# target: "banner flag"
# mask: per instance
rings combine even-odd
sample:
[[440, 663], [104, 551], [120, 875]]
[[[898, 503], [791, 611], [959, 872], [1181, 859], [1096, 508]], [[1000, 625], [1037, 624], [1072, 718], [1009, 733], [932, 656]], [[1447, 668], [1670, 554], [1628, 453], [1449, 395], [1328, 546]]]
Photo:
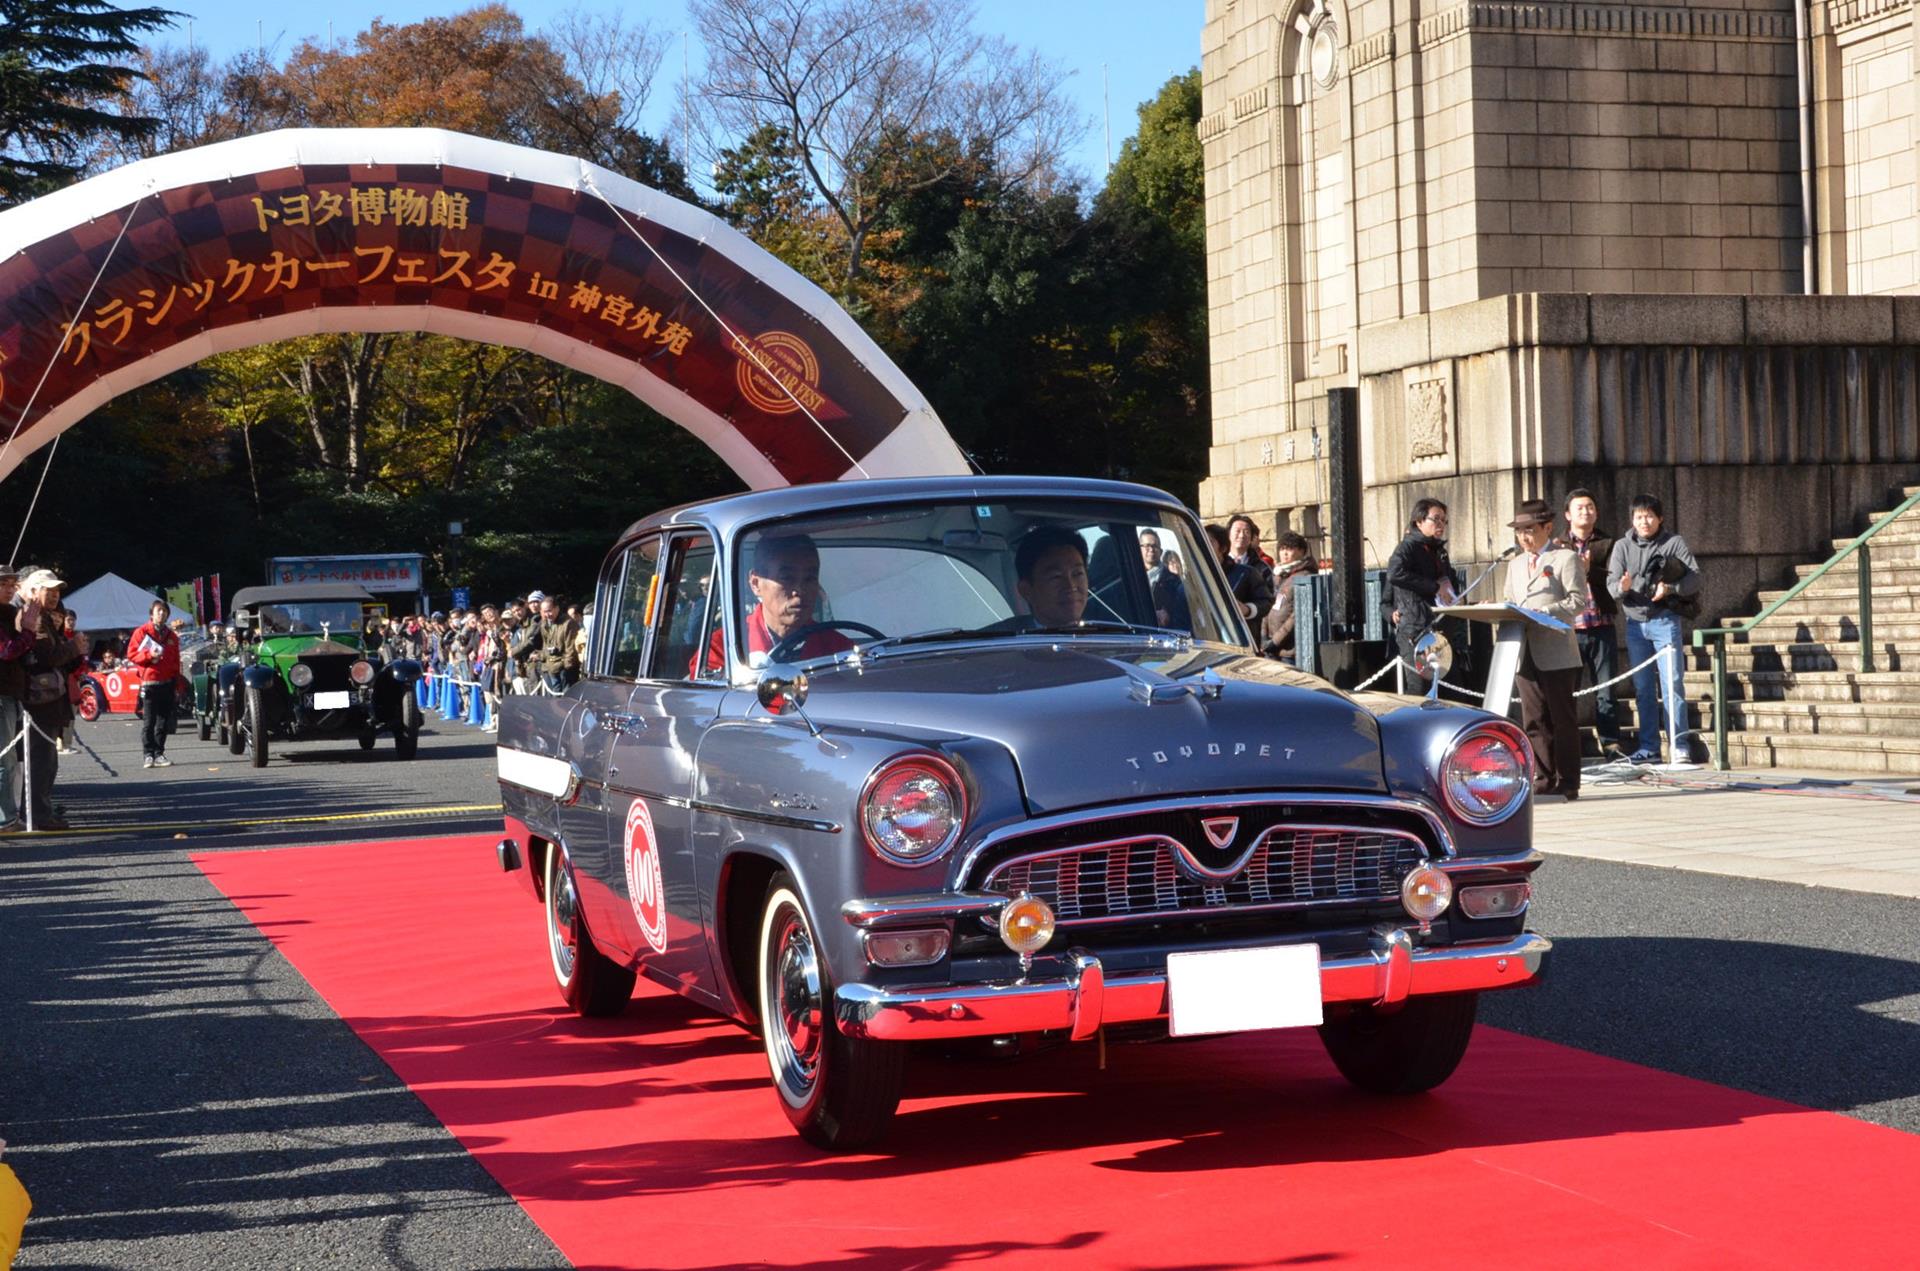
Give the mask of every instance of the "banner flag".
[[210, 622], [223, 622], [223, 609], [221, 583], [221, 575], [217, 573], [211, 578], [211, 592], [212, 608]]

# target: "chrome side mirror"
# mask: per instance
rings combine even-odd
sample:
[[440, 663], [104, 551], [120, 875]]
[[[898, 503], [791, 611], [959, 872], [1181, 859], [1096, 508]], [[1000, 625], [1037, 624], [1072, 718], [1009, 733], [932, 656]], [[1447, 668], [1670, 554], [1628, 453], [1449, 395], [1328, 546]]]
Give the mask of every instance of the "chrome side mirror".
[[799, 711], [804, 706], [808, 693], [808, 678], [803, 671], [789, 678], [770, 673], [761, 674], [756, 687], [756, 695], [760, 705], [771, 714], [778, 716]]
[[1429, 700], [1437, 700], [1441, 681], [1451, 669], [1453, 662], [1453, 654], [1449, 640], [1435, 631], [1429, 631], [1416, 641], [1413, 648], [1413, 670], [1429, 681], [1427, 696]]

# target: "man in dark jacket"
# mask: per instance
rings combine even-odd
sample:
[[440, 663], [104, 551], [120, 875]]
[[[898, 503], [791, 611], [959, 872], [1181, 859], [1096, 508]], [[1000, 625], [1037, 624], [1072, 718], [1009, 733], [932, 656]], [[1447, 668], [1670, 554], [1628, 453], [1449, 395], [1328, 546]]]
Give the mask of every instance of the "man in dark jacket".
[[[1454, 603], [1464, 581], [1451, 564], [1445, 542], [1449, 524], [1448, 506], [1434, 498], [1422, 498], [1415, 503], [1408, 532], [1390, 555], [1385, 580], [1392, 599], [1393, 632], [1400, 655], [1411, 673], [1414, 643], [1436, 625], [1432, 610]], [[1456, 671], [1462, 667], [1467, 649], [1465, 624], [1455, 619], [1439, 623], [1440, 631], [1454, 648]]]
[[[1605, 585], [1614, 537], [1598, 525], [1597, 503], [1590, 491], [1578, 487], [1567, 494], [1563, 509], [1569, 531], [1559, 544], [1579, 555], [1587, 578], [1589, 603], [1573, 622], [1584, 668], [1592, 685], [1604, 685], [1617, 674], [1618, 637], [1614, 621], [1619, 607]], [[1594, 691], [1596, 727], [1603, 753], [1618, 750], [1621, 741], [1614, 688], [1606, 685]]]
[[1248, 615], [1257, 631], [1275, 602], [1275, 591], [1271, 563], [1260, 550], [1258, 528], [1250, 516], [1243, 513], [1230, 517], [1226, 527], [1229, 538], [1227, 560], [1230, 566], [1242, 566], [1247, 572], [1244, 587], [1249, 593], [1244, 599], [1254, 604], [1254, 611]]
[[1661, 727], [1668, 724], [1672, 763], [1688, 761], [1692, 748], [1685, 742], [1684, 651], [1684, 616], [1681, 611], [1686, 599], [1697, 595], [1704, 581], [1698, 563], [1684, 539], [1664, 528], [1664, 510], [1657, 497], [1642, 493], [1632, 504], [1633, 532], [1615, 542], [1609, 557], [1608, 590], [1627, 619], [1627, 654], [1636, 667], [1662, 650], [1672, 651], [1659, 663], [1641, 667], [1634, 674], [1639, 735], [1637, 748], [1629, 758], [1635, 763], [1658, 763]]
[[1265, 571], [1234, 560], [1230, 551], [1230, 535], [1226, 526], [1216, 523], [1204, 525], [1204, 531], [1225, 573], [1231, 594], [1252, 627], [1258, 628], [1264, 614], [1272, 608], [1271, 578]]

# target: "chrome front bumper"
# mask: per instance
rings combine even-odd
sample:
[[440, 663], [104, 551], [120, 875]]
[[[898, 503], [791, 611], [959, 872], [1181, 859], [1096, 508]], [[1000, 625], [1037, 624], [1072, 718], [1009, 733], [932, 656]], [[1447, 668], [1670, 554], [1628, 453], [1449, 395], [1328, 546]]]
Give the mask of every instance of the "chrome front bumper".
[[[1077, 949], [1067, 955], [1068, 971], [1064, 978], [997, 985], [887, 988], [858, 983], [840, 986], [835, 993], [836, 1021], [844, 1034], [878, 1040], [909, 1041], [1066, 1030], [1075, 1041], [1093, 1038], [1103, 1025], [1159, 1019], [1169, 1014], [1165, 974], [1107, 977], [1098, 957]], [[1330, 959], [1321, 962], [1322, 1001], [1392, 1006], [1413, 996], [1518, 987], [1538, 981], [1552, 942], [1531, 932], [1508, 940], [1416, 949], [1405, 930], [1376, 932], [1373, 949], [1365, 955]]]

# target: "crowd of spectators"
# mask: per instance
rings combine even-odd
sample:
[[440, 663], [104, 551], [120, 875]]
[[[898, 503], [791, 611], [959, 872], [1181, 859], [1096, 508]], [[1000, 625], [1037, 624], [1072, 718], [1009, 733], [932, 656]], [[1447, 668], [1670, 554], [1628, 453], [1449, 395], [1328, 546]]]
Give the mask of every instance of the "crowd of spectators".
[[481, 692], [489, 710], [488, 731], [497, 731], [499, 699], [512, 694], [563, 692], [579, 678], [586, 641], [585, 614], [562, 596], [537, 590], [501, 603], [369, 622], [366, 634], [369, 647], [379, 647], [387, 658], [404, 657], [420, 661], [434, 676], [446, 676], [464, 689]]

